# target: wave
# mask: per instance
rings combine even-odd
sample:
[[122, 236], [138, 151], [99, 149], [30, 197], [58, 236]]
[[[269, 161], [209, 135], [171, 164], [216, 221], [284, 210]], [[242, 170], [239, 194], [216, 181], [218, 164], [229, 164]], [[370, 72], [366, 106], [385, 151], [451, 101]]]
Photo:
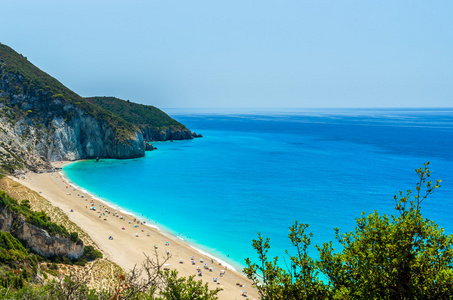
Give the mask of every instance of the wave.
[[202, 250], [193, 246], [194, 245], [190, 245], [191, 249], [192, 248], [201, 254], [206, 256], [218, 262], [219, 262], [219, 264], [226, 267], [226, 269], [229, 269], [237, 272], [235, 268], [230, 264], [229, 264], [222, 260], [214, 256], [209, 253]]

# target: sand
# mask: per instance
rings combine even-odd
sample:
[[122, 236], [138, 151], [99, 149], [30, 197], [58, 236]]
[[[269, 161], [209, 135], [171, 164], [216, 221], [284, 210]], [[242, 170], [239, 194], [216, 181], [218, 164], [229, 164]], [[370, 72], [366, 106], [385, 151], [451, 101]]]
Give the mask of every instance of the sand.
[[[145, 259], [145, 254], [154, 258], [155, 244], [160, 259], [167, 257], [167, 252], [171, 253], [168, 269], [177, 269], [179, 276], [187, 277], [193, 275], [197, 275], [195, 279], [200, 279], [208, 283], [211, 290], [220, 286], [223, 290], [217, 294], [220, 299], [243, 299], [242, 292], [246, 291], [249, 299], [259, 299], [257, 289], [252, 287], [251, 282], [242, 273], [234, 271], [209, 256], [199, 252], [187, 243], [168, 233], [141, 223], [147, 220], [122, 213], [118, 208], [97, 200], [70, 185], [60, 173], [43, 173], [39, 174], [30, 172], [19, 179], [13, 178], [14, 180], [39, 193], [53, 205], [62, 209], [70, 219], [87, 233], [103, 253], [105, 258], [117, 264], [127, 271], [132, 269], [135, 265], [140, 266]], [[55, 167], [61, 167], [68, 162], [53, 163]], [[197, 267], [201, 267], [202, 276], [198, 276]], [[212, 271], [203, 268], [206, 262], [208, 268], [212, 266]], [[193, 255], [195, 266], [190, 262]], [[97, 211], [90, 210], [93, 205]], [[105, 209], [109, 210], [111, 214], [105, 213]], [[220, 274], [222, 270], [226, 271], [224, 275]], [[217, 278], [218, 283], [214, 282], [213, 278]], [[94, 204], [90, 205], [93, 199]], [[118, 210], [118, 214], [113, 215]], [[112, 241], [108, 238], [112, 236]], [[238, 285], [240, 282], [243, 286]]]

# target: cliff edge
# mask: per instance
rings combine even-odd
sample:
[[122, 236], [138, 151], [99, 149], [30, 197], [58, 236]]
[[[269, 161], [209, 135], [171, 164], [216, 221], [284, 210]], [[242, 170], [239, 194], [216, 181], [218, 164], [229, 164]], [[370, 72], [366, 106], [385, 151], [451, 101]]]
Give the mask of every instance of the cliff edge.
[[104, 158], [131, 158], [144, 156], [145, 146], [142, 133], [136, 126], [86, 100], [70, 90], [54, 78], [39, 69], [29, 62], [27, 58], [5, 45], [0, 44], [0, 163], [5, 171], [12, 171], [18, 169], [28, 169], [35, 170], [50, 167], [50, 162], [60, 160], [74, 160], [99, 157]]
[[4, 192], [0, 190], [0, 231], [9, 233], [17, 239], [25, 243], [26, 247], [30, 248], [35, 252], [45, 257], [60, 256], [64, 256], [72, 259], [76, 259], [80, 257], [84, 254], [84, 249], [83, 242], [78, 238], [77, 234], [72, 234], [72, 239], [70, 233], [63, 227], [50, 222], [50, 218], [43, 212], [38, 213], [31, 211], [27, 201], [24, 201], [19, 205], [16, 200], [11, 198]]
[[175, 140], [190, 139], [201, 136], [191, 131], [184, 125], [173, 119], [164, 112], [154, 106], [139, 104], [113, 97], [90, 97], [85, 99], [109, 111], [136, 126], [141, 130], [145, 141], [158, 141]]

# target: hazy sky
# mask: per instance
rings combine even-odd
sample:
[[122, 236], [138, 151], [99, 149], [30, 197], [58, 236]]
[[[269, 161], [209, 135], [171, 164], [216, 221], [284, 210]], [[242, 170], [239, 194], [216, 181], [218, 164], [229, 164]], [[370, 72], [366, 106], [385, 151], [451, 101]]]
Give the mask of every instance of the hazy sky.
[[33, 63], [82, 96], [114, 96], [163, 108], [242, 107], [453, 107], [453, 1], [342, 0], [280, 1], [226, 0], [222, 1], [210, 0], [154, 0], [36, 1], [0, 0], [0, 41], [26, 56]]

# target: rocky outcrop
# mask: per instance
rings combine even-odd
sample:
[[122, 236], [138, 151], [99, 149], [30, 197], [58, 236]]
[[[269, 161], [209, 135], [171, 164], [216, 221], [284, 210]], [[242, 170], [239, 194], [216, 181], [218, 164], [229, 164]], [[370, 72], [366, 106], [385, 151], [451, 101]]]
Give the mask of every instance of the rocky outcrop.
[[[142, 134], [137, 130], [132, 136], [120, 141], [116, 135], [115, 129], [104, 121], [87, 114], [82, 110], [68, 103], [63, 109], [74, 113], [73, 119], [65, 120], [63, 116], [55, 115], [50, 115], [44, 125], [35, 123], [35, 119], [19, 116], [13, 121], [4, 116], [0, 116], [0, 151], [14, 159], [15, 153], [23, 161], [22, 166], [32, 169], [46, 168], [49, 162], [61, 160], [74, 160], [99, 157], [104, 158], [129, 158], [140, 157], [144, 155], [145, 147]], [[38, 100], [23, 94], [19, 97], [15, 97], [11, 104], [29, 105], [37, 107], [30, 103]], [[53, 100], [52, 105], [58, 106], [58, 100]], [[0, 103], [0, 109], [6, 107]]]
[[194, 132], [191, 133], [191, 134], [193, 138], [199, 138], [203, 137], [202, 134], [198, 134]]
[[147, 129], [142, 129], [144, 141], [159, 141], [180, 140], [198, 138], [202, 138], [202, 134], [198, 134], [194, 132], [191, 132], [188, 128], [182, 129], [176, 129], [170, 128], [165, 130]]
[[157, 150], [157, 148], [153, 146], [150, 142], [145, 142], [146, 147], [145, 151], [150, 151]]
[[56, 117], [52, 119], [53, 130], [49, 134], [47, 147], [43, 149], [48, 161], [67, 160], [76, 160], [86, 158], [132, 158], [144, 156], [145, 147], [142, 134], [137, 130], [134, 134], [126, 139], [121, 141], [116, 137], [115, 130], [105, 122], [94, 118], [79, 109], [75, 108], [76, 115], [73, 119], [66, 121], [61, 117]]
[[143, 136], [140, 130], [135, 126], [91, 103], [68, 89], [56, 80], [34, 66], [23, 57], [5, 45], [0, 44], [0, 166], [12, 169], [44, 169], [50, 167], [50, 162], [60, 160], [74, 160], [99, 157], [104, 158], [132, 158], [144, 156], [145, 148]]
[[24, 217], [17, 214], [4, 208], [0, 208], [0, 231], [9, 232], [16, 238], [26, 242], [27, 246], [37, 253], [45, 257], [58, 256], [65, 256], [71, 259], [76, 259], [83, 255], [83, 244], [78, 244], [71, 241], [67, 238], [58, 235], [52, 236], [45, 230], [27, 222], [26, 222]]
[[182, 129], [177, 129], [169, 128], [165, 130], [158, 130], [151, 128], [142, 128], [143, 137], [145, 141], [159, 141], [176, 140], [191, 139], [193, 138], [192, 134], [189, 129], [186, 128]]

